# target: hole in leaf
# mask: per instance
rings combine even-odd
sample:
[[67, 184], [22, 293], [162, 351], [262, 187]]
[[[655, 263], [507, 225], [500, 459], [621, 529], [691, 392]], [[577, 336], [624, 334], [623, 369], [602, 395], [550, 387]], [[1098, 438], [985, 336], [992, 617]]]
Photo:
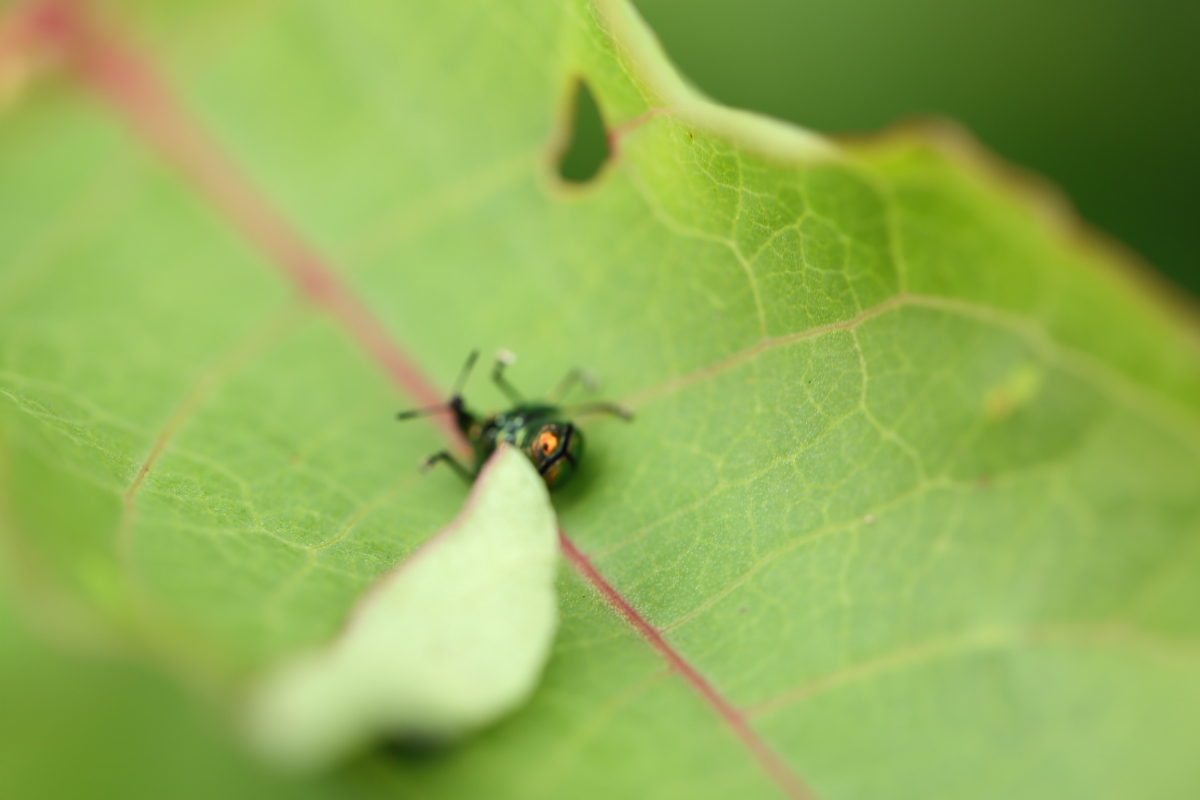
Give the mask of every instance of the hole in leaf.
[[575, 94], [575, 105], [569, 141], [559, 164], [559, 174], [563, 180], [572, 183], [583, 183], [592, 179], [607, 160], [609, 156], [606, 132], [598, 105], [586, 82], [579, 80]]

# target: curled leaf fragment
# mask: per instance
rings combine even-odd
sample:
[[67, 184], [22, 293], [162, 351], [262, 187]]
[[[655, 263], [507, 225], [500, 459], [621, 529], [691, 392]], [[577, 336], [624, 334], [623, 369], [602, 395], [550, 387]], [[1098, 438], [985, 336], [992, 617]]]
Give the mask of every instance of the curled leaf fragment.
[[251, 747], [268, 760], [295, 771], [313, 771], [329, 765], [381, 735], [448, 742], [485, 725], [524, 703], [535, 687], [548, 656], [558, 619], [554, 583], [558, 551], [556, 522], [545, 486], [530, 462], [516, 449], [501, 447], [485, 466], [460, 514], [416, 552], [383, 577], [362, 597], [339, 636], [324, 648], [296, 656], [265, 676], [252, 691], [246, 709], [246, 730]]

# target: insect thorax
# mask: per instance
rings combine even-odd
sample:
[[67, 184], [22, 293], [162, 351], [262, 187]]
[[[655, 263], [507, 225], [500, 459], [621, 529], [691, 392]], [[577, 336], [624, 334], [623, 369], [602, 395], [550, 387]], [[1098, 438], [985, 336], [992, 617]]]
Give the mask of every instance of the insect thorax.
[[483, 420], [480, 424], [478, 440], [472, 442], [481, 461], [486, 460], [501, 442], [507, 442], [519, 448], [524, 448], [530, 435], [547, 423], [555, 421], [559, 411], [558, 407], [542, 404], [523, 404]]
[[501, 442], [507, 442], [523, 451], [546, 481], [548, 487], [553, 488], [563, 483], [573, 474], [578, 458], [582, 456], [582, 435], [571, 423], [561, 419], [561, 409], [556, 406], [541, 404], [521, 404], [509, 410], [481, 420], [476, 420], [465, 433], [475, 449], [477, 471]]

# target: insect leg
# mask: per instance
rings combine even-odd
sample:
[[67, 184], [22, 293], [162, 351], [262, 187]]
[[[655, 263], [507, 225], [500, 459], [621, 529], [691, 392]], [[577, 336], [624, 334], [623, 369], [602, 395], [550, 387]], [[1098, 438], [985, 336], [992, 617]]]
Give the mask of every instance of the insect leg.
[[571, 415], [580, 415], [594, 413], [600, 413], [609, 414], [630, 421], [633, 417], [633, 411], [619, 404], [610, 402], [594, 402], [592, 403], [580, 403], [564, 406], [563, 411]]
[[414, 409], [400, 412], [396, 415], [398, 420], [405, 420], [451, 410], [450, 404], [442, 404], [436, 406]]
[[[404, 420], [451, 410], [457, 411], [461, 409], [461, 393], [464, 385], [479, 355], [479, 350], [473, 350], [469, 355], [455, 382], [450, 401], [444, 404], [434, 406], [403, 411], [397, 414], [397, 419]], [[459, 405], [456, 409], [456, 400]]]
[[595, 391], [597, 387], [597, 381], [595, 375], [589, 370], [577, 368], [568, 373], [546, 396], [546, 401], [556, 405], [579, 381], [583, 383], [586, 390], [590, 392]]
[[445, 461], [467, 484], [473, 483], [474, 476], [466, 467], [447, 451], [441, 451], [430, 456], [423, 461], [420, 468], [424, 472], [429, 470], [439, 462]]
[[492, 373], [492, 379], [505, 395], [515, 404], [523, 403], [524, 399], [520, 392], [507, 381], [503, 374], [505, 367], [509, 365], [514, 359], [511, 353], [502, 350], [498, 355]]

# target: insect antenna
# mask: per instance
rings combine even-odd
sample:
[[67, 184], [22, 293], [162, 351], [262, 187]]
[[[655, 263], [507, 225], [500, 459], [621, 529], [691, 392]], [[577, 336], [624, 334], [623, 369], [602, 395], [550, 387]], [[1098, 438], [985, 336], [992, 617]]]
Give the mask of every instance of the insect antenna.
[[461, 393], [479, 355], [479, 350], [475, 349], [470, 353], [455, 382], [452, 391], [451, 398], [448, 402], [434, 406], [403, 411], [397, 414], [397, 419], [405, 420], [455, 409], [456, 405], [461, 408]]
[[504, 377], [504, 371], [506, 367], [515, 362], [515, 357], [510, 351], [502, 350], [497, 353], [497, 357], [492, 372], [492, 380], [511, 402], [518, 404], [523, 403], [524, 399], [520, 392]]

